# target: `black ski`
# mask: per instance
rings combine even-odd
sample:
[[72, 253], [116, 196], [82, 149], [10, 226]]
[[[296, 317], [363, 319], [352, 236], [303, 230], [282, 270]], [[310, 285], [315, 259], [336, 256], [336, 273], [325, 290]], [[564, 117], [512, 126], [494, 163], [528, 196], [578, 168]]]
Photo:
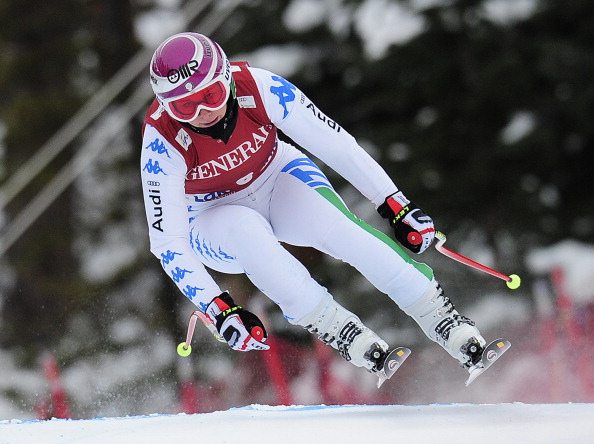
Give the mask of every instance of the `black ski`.
[[499, 338], [486, 345], [482, 353], [481, 360], [470, 369], [470, 374], [465, 384], [467, 386], [470, 384], [485, 371], [511, 347], [511, 343], [507, 339]]
[[379, 379], [377, 385], [378, 389], [387, 380], [391, 378], [395, 372], [399, 369], [403, 362], [407, 359], [411, 352], [411, 350], [405, 347], [399, 347], [389, 352], [384, 361], [382, 369], [376, 372]]

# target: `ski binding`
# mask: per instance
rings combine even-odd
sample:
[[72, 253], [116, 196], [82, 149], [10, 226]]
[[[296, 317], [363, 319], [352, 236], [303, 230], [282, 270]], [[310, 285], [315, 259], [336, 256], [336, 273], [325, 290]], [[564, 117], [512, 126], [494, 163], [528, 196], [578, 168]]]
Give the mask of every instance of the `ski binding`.
[[507, 339], [499, 338], [486, 345], [482, 353], [481, 359], [474, 366], [469, 369], [470, 374], [465, 384], [467, 386], [471, 384], [474, 380], [484, 372], [511, 347], [511, 343]]
[[395, 372], [399, 369], [403, 362], [407, 359], [411, 352], [411, 350], [405, 347], [398, 347], [388, 353], [384, 361], [382, 368], [375, 373], [379, 379], [377, 383], [377, 388], [380, 388], [383, 383], [387, 380], [391, 378]]

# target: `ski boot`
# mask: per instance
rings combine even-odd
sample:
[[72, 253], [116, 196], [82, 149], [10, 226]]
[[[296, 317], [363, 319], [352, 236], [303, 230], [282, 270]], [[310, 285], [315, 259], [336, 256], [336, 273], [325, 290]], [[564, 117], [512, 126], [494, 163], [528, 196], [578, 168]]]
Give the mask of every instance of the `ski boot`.
[[461, 348], [462, 354], [468, 357], [467, 361], [462, 364], [467, 370], [477, 365], [481, 359], [483, 352], [484, 348], [484, 344], [481, 344], [477, 338], [471, 337]]
[[363, 367], [370, 370], [377, 366], [379, 358], [374, 359], [375, 354], [371, 350], [384, 352], [388, 350], [388, 345], [375, 333], [364, 325], [359, 318], [332, 299], [322, 301], [310, 314], [299, 320], [297, 324], [302, 326], [311, 333], [316, 334], [321, 341], [337, 350], [343, 358], [358, 367]]
[[378, 387], [393, 375], [410, 353], [409, 349], [402, 347], [393, 350], [389, 350], [388, 344], [374, 332], [363, 324], [359, 318], [332, 299], [323, 301], [308, 315], [296, 322], [318, 337], [321, 341], [337, 350], [342, 357], [356, 366], [364, 368], [379, 377]]
[[443, 347], [451, 356], [458, 360], [463, 367], [469, 370], [480, 361], [486, 341], [470, 319], [458, 313], [450, 299], [445, 295], [442, 288], [437, 282], [433, 281], [429, 289], [420, 299], [412, 305], [402, 309], [419, 324], [426, 336]]

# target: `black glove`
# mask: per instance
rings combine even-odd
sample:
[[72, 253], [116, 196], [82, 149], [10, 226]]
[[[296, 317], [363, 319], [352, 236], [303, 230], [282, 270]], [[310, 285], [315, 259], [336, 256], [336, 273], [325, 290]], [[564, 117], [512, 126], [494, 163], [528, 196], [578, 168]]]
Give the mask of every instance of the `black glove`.
[[407, 199], [402, 192], [398, 191], [397, 193], [387, 197], [384, 203], [379, 206], [377, 210], [382, 217], [389, 220], [390, 225], [394, 230], [395, 238], [404, 246], [414, 253], [421, 253], [427, 249], [434, 240], [435, 232], [434, 224], [431, 218], [424, 213], [421, 209]]
[[267, 334], [263, 324], [257, 316], [236, 304], [227, 292], [223, 292], [222, 294], [214, 298], [208, 305], [205, 313], [209, 319], [215, 326], [221, 337], [224, 338], [231, 348], [238, 351], [261, 350], [266, 350], [270, 348], [266, 343]]

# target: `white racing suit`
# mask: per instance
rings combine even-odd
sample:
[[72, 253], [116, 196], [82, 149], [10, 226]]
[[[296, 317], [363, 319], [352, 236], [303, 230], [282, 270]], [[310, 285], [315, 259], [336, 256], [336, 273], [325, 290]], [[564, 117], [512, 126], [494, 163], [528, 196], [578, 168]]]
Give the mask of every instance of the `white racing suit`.
[[[254, 171], [248, 184], [241, 178], [242, 187], [228, 184], [208, 193], [188, 193], [186, 189], [189, 169], [188, 142], [178, 136], [187, 133], [177, 127], [171, 132], [172, 119], [154, 102], [145, 120], [143, 144], [141, 159], [142, 177], [151, 248], [165, 270], [186, 297], [202, 310], [221, 290], [205, 267], [225, 273], [245, 273], [257, 288], [278, 305], [289, 322], [296, 323], [308, 315], [326, 299], [332, 299], [327, 290], [313, 279], [306, 268], [279, 243], [311, 247], [350, 264], [366, 277], [377, 289], [386, 294], [403, 309], [414, 304], [429, 290], [433, 280], [433, 271], [426, 265], [414, 261], [389, 237], [352, 214], [317, 165], [302, 151], [275, 138], [275, 151], [263, 171]], [[262, 105], [270, 123], [344, 177], [377, 207], [398, 189], [381, 167], [361, 148], [350, 134], [322, 113], [302, 92], [285, 80], [267, 71], [245, 66], [258, 90], [249, 92], [259, 100], [246, 99], [238, 82], [239, 113]], [[220, 166], [226, 158], [227, 164], [217, 170], [217, 180], [221, 179], [238, 161], [230, 162], [228, 156], [218, 158]], [[200, 146], [196, 146], [197, 157], [200, 157]]]

